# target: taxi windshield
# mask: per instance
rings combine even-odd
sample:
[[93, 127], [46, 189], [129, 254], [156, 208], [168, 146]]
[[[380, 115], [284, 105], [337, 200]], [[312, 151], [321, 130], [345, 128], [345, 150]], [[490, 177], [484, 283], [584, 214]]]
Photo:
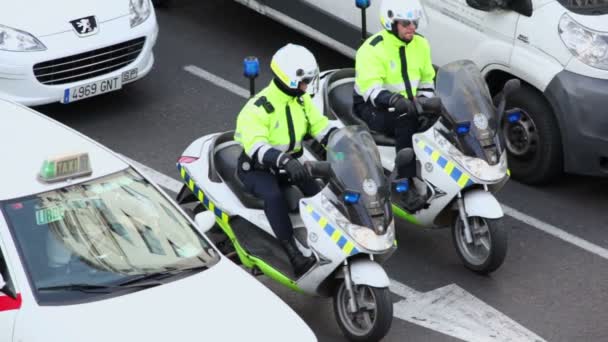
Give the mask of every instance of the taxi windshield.
[[96, 291], [72, 291], [76, 289], [112, 288], [121, 289], [120, 285], [145, 276], [169, 270], [204, 268], [210, 267], [220, 259], [210, 245], [178, 210], [152, 185], [132, 169], [114, 175], [40, 194], [3, 203], [2, 207], [27, 272], [39, 302], [57, 302], [59, 298], [74, 296], [72, 300], [89, 296]]

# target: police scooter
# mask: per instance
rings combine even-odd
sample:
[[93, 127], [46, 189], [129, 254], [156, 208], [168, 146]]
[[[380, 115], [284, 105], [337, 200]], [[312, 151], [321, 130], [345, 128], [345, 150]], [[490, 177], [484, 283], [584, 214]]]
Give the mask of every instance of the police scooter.
[[[465, 267], [477, 273], [486, 274], [495, 270], [503, 263], [507, 248], [507, 231], [496, 223], [504, 215], [501, 207], [494, 195], [505, 184], [509, 177], [503, 140], [498, 133], [499, 123], [504, 121], [517, 122], [521, 114], [516, 110], [504, 113], [506, 95], [519, 87], [519, 80], [509, 80], [503, 90], [498, 108], [494, 106], [485, 82], [477, 67], [471, 61], [457, 61], [439, 68], [436, 79], [436, 98], [416, 101], [421, 123], [419, 131], [413, 138], [414, 150], [404, 150], [395, 158], [395, 140], [377, 132], [371, 132], [380, 152], [384, 169], [392, 178], [392, 202], [395, 215], [424, 228], [437, 228], [451, 225], [454, 244]], [[336, 119], [344, 125], [368, 126], [352, 113], [354, 78], [354, 69], [342, 69], [322, 72], [321, 77], [322, 94], [312, 99], [330, 119]], [[426, 207], [416, 212], [408, 212], [400, 203], [400, 193], [408, 190], [411, 185], [426, 197]], [[413, 184], [408, 184], [406, 180], [395, 179], [396, 165], [410, 163], [417, 162], [418, 172]]]
[[[379, 155], [370, 133], [360, 126], [342, 127], [333, 132], [327, 143], [327, 161], [317, 161], [306, 152], [301, 159], [311, 176], [323, 183], [323, 189], [313, 197], [305, 198], [297, 187], [289, 186], [284, 190], [298, 247], [306, 257], [312, 255], [317, 259], [316, 264], [302, 276], [296, 277], [286, 254], [277, 240], [263, 211], [264, 202], [248, 193], [237, 175], [237, 160], [242, 151], [241, 145], [234, 141], [232, 131], [207, 135], [196, 140], [184, 151], [177, 163], [179, 174], [185, 184], [177, 198], [180, 204], [201, 202], [195, 213], [208, 209], [216, 215], [217, 226], [206, 234], [217, 244], [221, 251], [257, 274], [262, 274], [296, 291], [319, 296], [333, 296], [334, 312], [339, 325], [345, 335], [352, 341], [376, 341], [385, 336], [391, 326], [393, 309], [388, 287], [389, 279], [381, 264], [396, 248], [394, 227], [387, 180], [383, 172]], [[250, 72], [258, 73], [256, 66]]]

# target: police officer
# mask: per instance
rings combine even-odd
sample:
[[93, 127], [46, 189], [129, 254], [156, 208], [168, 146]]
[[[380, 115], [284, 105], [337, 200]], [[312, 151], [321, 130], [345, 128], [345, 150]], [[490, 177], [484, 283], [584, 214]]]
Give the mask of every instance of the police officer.
[[[429, 44], [425, 38], [415, 33], [422, 17], [422, 8], [418, 0], [383, 0], [380, 10], [381, 22], [384, 29], [366, 40], [358, 50], [356, 56], [356, 74], [353, 109], [355, 114], [369, 125], [370, 129], [395, 137], [397, 152], [404, 148], [412, 147], [412, 137], [418, 128], [418, 118], [414, 103], [416, 96], [434, 97], [434, 83], [435, 71], [432, 65]], [[411, 213], [423, 207], [425, 200], [417, 191], [415, 186], [411, 186], [409, 191], [404, 194], [403, 203]], [[411, 178], [416, 176], [416, 161], [397, 169], [399, 178], [406, 178], [413, 184]]]
[[320, 187], [309, 175], [297, 158], [302, 155], [302, 141], [305, 135], [309, 134], [322, 143], [326, 143], [332, 128], [327, 118], [313, 105], [310, 93], [314, 94], [318, 90], [319, 76], [319, 69], [315, 58], [312, 53], [302, 46], [288, 44], [277, 51], [272, 58], [270, 66], [274, 77], [270, 84], [247, 103], [238, 116], [235, 138], [243, 147], [244, 151], [240, 158], [238, 175], [249, 192], [264, 200], [264, 210], [274, 232], [287, 254], [297, 276], [304, 274], [316, 261], [314, 256], [304, 257], [296, 245], [293, 235], [293, 227], [289, 217], [287, 204], [280, 187], [280, 170], [284, 170], [292, 183], [297, 185], [307, 197], [320, 192]]

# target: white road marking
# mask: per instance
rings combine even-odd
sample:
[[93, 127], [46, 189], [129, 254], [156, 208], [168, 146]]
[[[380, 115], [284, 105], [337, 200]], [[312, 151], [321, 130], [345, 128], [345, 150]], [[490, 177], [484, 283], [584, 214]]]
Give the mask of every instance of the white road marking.
[[[545, 340], [524, 327], [455, 284], [451, 284], [426, 293], [421, 293], [409, 288], [403, 293], [405, 299], [394, 304], [394, 316], [405, 321], [467, 341], [476, 342], [499, 341], [532, 341], [537, 342]], [[391, 284], [391, 292], [396, 286], [403, 290], [404, 284]]]
[[244, 98], [249, 98], [250, 92], [247, 90], [235, 84], [230, 82], [207, 71], [196, 66], [192, 65], [184, 66], [184, 70], [194, 75], [204, 79], [235, 94]]
[[[576, 246], [582, 249], [608, 260], [608, 250], [569, 233], [557, 227], [530, 216], [506, 205], [502, 205], [505, 214], [510, 216], [528, 225], [544, 232], [554, 237]], [[249, 98], [249, 92], [243, 88], [208, 72], [198, 67], [189, 65], [183, 68], [189, 72], [195, 75], [229, 91], [237, 95], [245, 98]]]
[[540, 230], [550, 235], [572, 244], [591, 253], [595, 254], [605, 259], [608, 259], [608, 250], [569, 233], [552, 225], [525, 214], [513, 208], [503, 205], [504, 213], [516, 219]]
[[[453, 284], [425, 293], [417, 291], [391, 278], [390, 290], [404, 299], [394, 304], [394, 316], [398, 318], [454, 337], [473, 342], [482, 341], [544, 341], [544, 340], [495, 309], [470, 294], [463, 289]], [[156, 183], [170, 191], [178, 193], [182, 187], [182, 183], [149, 167], [122, 155], [132, 164]]]

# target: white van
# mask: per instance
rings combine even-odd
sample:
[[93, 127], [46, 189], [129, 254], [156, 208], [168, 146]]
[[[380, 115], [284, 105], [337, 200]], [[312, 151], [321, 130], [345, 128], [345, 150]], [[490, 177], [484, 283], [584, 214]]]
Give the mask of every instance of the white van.
[[[457, 59], [470, 59], [480, 67], [494, 96], [507, 80], [516, 77], [523, 81], [523, 87], [509, 98], [509, 106], [522, 108], [522, 120], [514, 124], [507, 123], [503, 129], [510, 155], [509, 163], [515, 177], [524, 182], [534, 184], [550, 181], [560, 176], [562, 172], [601, 176], [608, 176], [608, 0], [421, 0], [427, 21], [418, 31], [430, 40], [434, 64], [440, 66]], [[352, 58], [361, 40], [361, 12], [352, 0], [235, 0], [306, 34]], [[381, 29], [379, 21], [379, 0], [372, 0], [366, 19], [368, 33], [375, 33]]]
[[[262, 284], [219, 253], [201, 232], [213, 226], [216, 217], [210, 212], [198, 213], [195, 224], [168, 196], [127, 161], [100, 145], [67, 127], [23, 106], [0, 99], [0, 342], [30, 341], [94, 342], [121, 341], [284, 341], [288, 335], [290, 340], [315, 341], [314, 333], [291, 308]], [[271, 321], [273, 329], [266, 329]]]

